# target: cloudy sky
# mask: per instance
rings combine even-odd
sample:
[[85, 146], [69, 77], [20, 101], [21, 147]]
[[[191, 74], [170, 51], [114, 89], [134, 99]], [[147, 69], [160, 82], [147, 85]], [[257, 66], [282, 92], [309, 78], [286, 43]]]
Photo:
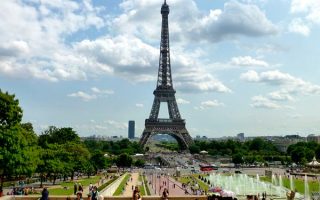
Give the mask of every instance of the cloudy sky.
[[[249, 136], [299, 134], [303, 136], [320, 133], [320, 61], [319, 50], [320, 20], [320, 0], [167, 0], [170, 6], [169, 25], [170, 29], [171, 61], [174, 85], [181, 115], [186, 121], [191, 136], [204, 135], [211, 137], [232, 136], [242, 132]], [[1, 90], [16, 94], [24, 111], [23, 121], [33, 123], [38, 134], [49, 125], [73, 127], [82, 136], [95, 134], [105, 136], [118, 135], [127, 136], [127, 120], [136, 120], [136, 134], [140, 135], [144, 127], [144, 121], [149, 115], [154, 97], [152, 93], [156, 85], [158, 64], [161, 21], [160, 8], [164, 0], [1, 0], [0, 7], [0, 85]], [[165, 103], [160, 109], [160, 117], [168, 117]]]

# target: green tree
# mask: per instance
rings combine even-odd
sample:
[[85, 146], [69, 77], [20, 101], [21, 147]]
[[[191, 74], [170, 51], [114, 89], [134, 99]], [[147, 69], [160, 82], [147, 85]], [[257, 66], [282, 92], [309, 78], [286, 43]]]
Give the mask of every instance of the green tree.
[[98, 151], [96, 151], [96, 153], [95, 151], [90, 159], [90, 161], [96, 173], [98, 172], [98, 170], [106, 168], [108, 163], [107, 160], [107, 159], [102, 152]]
[[20, 124], [23, 114], [21, 107], [19, 106], [19, 102], [16, 98], [15, 100], [15, 95], [10, 95], [8, 92], [4, 93], [3, 93], [0, 88], [0, 125], [1, 129], [3, 129], [15, 126], [16, 125]]
[[317, 147], [315, 151], [316, 158], [319, 159], [320, 159], [320, 145], [317, 145]]
[[35, 168], [37, 161], [37, 149], [35, 145], [37, 138], [30, 126], [27, 129], [27, 125], [20, 125], [23, 113], [19, 105], [19, 101], [12, 95], [8, 94], [8, 92], [4, 93], [0, 90], [0, 190], [2, 190], [4, 177], [8, 177], [22, 175], [31, 175]]
[[241, 153], [237, 153], [233, 155], [232, 158], [232, 162], [235, 164], [241, 164], [245, 161], [243, 161], [243, 155]]
[[199, 153], [200, 151], [200, 147], [198, 145], [194, 144], [193, 144], [189, 146], [189, 149], [190, 153], [195, 154], [195, 153]]
[[305, 150], [302, 146], [298, 146], [292, 150], [291, 153], [291, 157], [293, 162], [302, 164], [305, 159]]
[[116, 165], [119, 167], [130, 167], [132, 163], [132, 159], [131, 156], [130, 156], [127, 154], [125, 153], [123, 153], [119, 155], [116, 160]]
[[145, 165], [145, 161], [141, 159], [137, 159], [134, 163], [134, 166], [139, 167], [143, 167]]

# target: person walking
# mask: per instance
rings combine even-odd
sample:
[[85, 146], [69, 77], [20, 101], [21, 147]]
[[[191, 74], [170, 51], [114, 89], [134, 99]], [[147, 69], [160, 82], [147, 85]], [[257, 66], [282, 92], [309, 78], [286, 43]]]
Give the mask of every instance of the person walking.
[[74, 195], [76, 195], [78, 190], [78, 185], [76, 181], [74, 184]]
[[48, 200], [49, 198], [49, 192], [46, 187], [44, 187], [41, 194], [43, 195], [41, 197], [40, 200]]
[[83, 200], [82, 195], [82, 193], [80, 192], [78, 192], [75, 200]]
[[79, 183], [78, 190], [78, 191], [83, 192], [83, 187], [81, 183]]
[[162, 200], [168, 200], [169, 192], [167, 188], [164, 188], [162, 195]]
[[97, 191], [97, 187], [95, 186], [94, 185], [91, 193], [91, 200], [98, 200], [99, 192]]
[[139, 190], [138, 186], [135, 186], [135, 188], [133, 192], [133, 196], [132, 199], [135, 200], [141, 200], [140, 190]]

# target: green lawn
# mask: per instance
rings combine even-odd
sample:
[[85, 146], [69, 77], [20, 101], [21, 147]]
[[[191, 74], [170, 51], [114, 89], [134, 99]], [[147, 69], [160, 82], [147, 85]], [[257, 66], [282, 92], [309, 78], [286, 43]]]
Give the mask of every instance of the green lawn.
[[149, 195], [151, 195], [148, 183], [146, 180], [146, 178], [147, 177], [143, 176], [143, 179], [146, 190], [146, 194]]
[[192, 182], [192, 178], [187, 176], [181, 176], [183, 177], [178, 177], [177, 180], [178, 181], [182, 183], [188, 184], [186, 183]]
[[[73, 195], [73, 190], [74, 182], [76, 182], [80, 183], [85, 187], [89, 186], [90, 182], [91, 183], [93, 184], [98, 182], [100, 178], [100, 176], [92, 176], [94, 177], [80, 179], [80, 180], [71, 181], [63, 182], [59, 185], [61, 186], [57, 188], [48, 188], [50, 195]], [[65, 186], [68, 189], [64, 189]]]
[[117, 176], [113, 178], [114, 179], [109, 180], [105, 183], [102, 185], [98, 187], [98, 191], [100, 192], [101, 191], [112, 183], [119, 178]]
[[[139, 185], [140, 194], [143, 196], [145, 196], [146, 193], [144, 188], [143, 185]], [[138, 181], [144, 184], [142, 178], [142, 177], [139, 173]]]
[[208, 184], [207, 184], [198, 178], [198, 175], [193, 175], [197, 182], [199, 186], [202, 190], [207, 191], [209, 190], [209, 188]]
[[125, 176], [124, 178], [114, 193], [113, 196], [118, 196], [122, 194], [124, 188], [126, 183], [130, 177], [130, 174], [126, 174], [123, 176]]
[[198, 178], [199, 175], [197, 174], [193, 174], [195, 175], [189, 176], [178, 177], [178, 179], [177, 179], [179, 182], [187, 184], [187, 183], [191, 182], [191, 183], [195, 181], [193, 180], [196, 180], [198, 185], [199, 185], [200, 188], [206, 191], [208, 191], [209, 187], [208, 185], [199, 179]]
[[[304, 184], [304, 180], [298, 179], [294, 179], [294, 183], [295, 187], [299, 193], [303, 194], [305, 193]], [[317, 181], [309, 181], [309, 189], [310, 193], [313, 192], [318, 192], [320, 191], [319, 187], [319, 182]], [[284, 187], [290, 189], [290, 180], [287, 178], [283, 178], [283, 183]], [[271, 182], [271, 178], [265, 177], [260, 177], [260, 180], [264, 181]]]

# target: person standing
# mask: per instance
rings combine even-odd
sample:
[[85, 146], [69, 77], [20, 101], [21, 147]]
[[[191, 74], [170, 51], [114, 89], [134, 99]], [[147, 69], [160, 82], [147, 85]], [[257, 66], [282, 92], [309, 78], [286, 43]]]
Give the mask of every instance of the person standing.
[[76, 195], [78, 190], [78, 186], [76, 181], [74, 184], [74, 195]]
[[141, 197], [140, 192], [138, 186], [135, 186], [135, 188], [133, 192], [133, 196], [132, 199], [135, 200], [141, 200]]
[[167, 188], [164, 188], [162, 195], [162, 200], [168, 200], [169, 193]]
[[49, 198], [49, 192], [46, 187], [44, 187], [41, 194], [42, 194], [41, 199], [39, 200], [48, 200]]
[[93, 186], [93, 188], [91, 192], [91, 200], [98, 200], [99, 192], [97, 191], [97, 187], [95, 186]]
[[83, 187], [81, 183], [79, 183], [78, 190], [78, 191], [83, 192]]

